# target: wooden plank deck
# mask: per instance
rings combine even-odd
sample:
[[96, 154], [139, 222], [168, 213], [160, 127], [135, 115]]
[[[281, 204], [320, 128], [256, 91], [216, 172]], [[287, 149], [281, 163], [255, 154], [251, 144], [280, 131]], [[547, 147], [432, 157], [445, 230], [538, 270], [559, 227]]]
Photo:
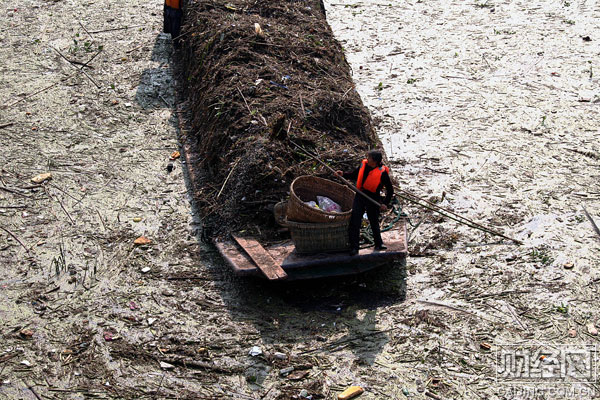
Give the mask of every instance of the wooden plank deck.
[[[346, 252], [305, 255], [296, 254], [291, 241], [280, 244], [264, 247], [254, 239], [244, 238], [244, 240], [253, 240], [271, 259], [275, 265], [287, 274], [287, 280], [320, 278], [321, 277], [346, 275], [364, 272], [395, 260], [407, 259], [407, 237], [406, 224], [404, 220], [397, 229], [381, 233], [387, 249], [382, 251], [375, 251], [372, 247], [361, 249], [357, 255], [351, 256]], [[224, 259], [231, 267], [236, 275], [247, 276], [266, 276], [242, 245], [237, 245], [235, 240], [221, 238], [215, 240], [215, 245]], [[260, 258], [259, 263], [266, 265]]]
[[243, 276], [256, 275], [257, 273], [257, 266], [247, 254], [246, 252], [240, 250], [236, 244], [233, 241], [218, 239], [214, 242], [217, 249], [225, 261], [227, 262], [237, 275]]
[[233, 238], [246, 252], [265, 276], [270, 280], [279, 280], [287, 278], [287, 275], [280, 265], [277, 264], [273, 258], [263, 247], [257, 240], [250, 238], [243, 238], [234, 235]]

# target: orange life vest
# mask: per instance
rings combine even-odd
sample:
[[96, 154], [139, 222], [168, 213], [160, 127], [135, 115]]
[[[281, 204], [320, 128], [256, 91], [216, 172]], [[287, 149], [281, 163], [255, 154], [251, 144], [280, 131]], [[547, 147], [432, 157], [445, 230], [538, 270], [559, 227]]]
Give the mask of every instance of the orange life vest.
[[167, 6], [172, 8], [179, 9], [180, 7], [180, 0], [165, 0], [165, 2]]
[[381, 182], [381, 177], [384, 171], [389, 174], [389, 168], [386, 166], [382, 166], [372, 169], [368, 174], [367, 178], [363, 181], [364, 173], [368, 160], [363, 158], [361, 167], [359, 171], [357, 182], [357, 187], [360, 191], [364, 189], [370, 192], [375, 193]]

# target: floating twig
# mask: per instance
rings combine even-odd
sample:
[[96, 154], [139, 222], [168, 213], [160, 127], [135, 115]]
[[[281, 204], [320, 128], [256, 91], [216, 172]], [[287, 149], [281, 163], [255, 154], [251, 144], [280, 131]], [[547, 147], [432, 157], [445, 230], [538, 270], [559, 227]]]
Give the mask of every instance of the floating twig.
[[162, 361], [170, 364], [192, 369], [202, 369], [209, 370], [215, 372], [226, 373], [230, 374], [239, 371], [239, 368], [235, 367], [228, 368], [216, 365], [212, 363], [201, 361], [180, 359], [169, 358]]
[[[33, 96], [46, 91], [71, 78], [77, 74], [75, 73], [67, 76], [52, 84], [32, 93], [25, 96], [20, 99], [8, 104], [3, 105], [2, 108], [3, 109], [9, 108]], [[91, 57], [83, 66], [86, 66], [102, 52], [99, 51]]]
[[600, 230], [590, 215], [587, 211], [585, 207], [582, 206], [584, 212], [586, 216], [592, 225], [594, 230], [599, 237], [600, 237]]
[[522, 330], [527, 331], [527, 328], [519, 318], [517, 314], [513, 308], [508, 302], [504, 301], [506, 307], [509, 311], [513, 318], [522, 329]]
[[134, 51], [148, 45], [148, 43], [144, 43], [144, 44], [137, 46], [136, 47], [126, 51], [126, 54], [129, 54]]
[[[102, 52], [102, 50], [98, 50], [88, 61], [82, 64], [81, 63], [82, 67], [86, 67], [90, 63]], [[90, 68], [92, 68], [91, 66]]]
[[465, 313], [481, 319], [494, 324], [498, 322], [492, 320], [488, 318], [477, 314], [477, 313], [449, 304], [441, 302], [424, 300], [416, 300], [420, 303], [428, 305], [441, 307], [450, 309], [459, 312]]
[[22, 381], [38, 400], [43, 400], [37, 393], [30, 384], [26, 383], [25, 380], [22, 379]]
[[173, 106], [173, 105], [168, 102], [162, 95], [163, 94], [159, 94], [160, 99], [170, 108], [174, 107]]
[[5, 104], [2, 108], [9, 108], [33, 96], [46, 91], [56, 86], [60, 83], [76, 75], [75, 74], [75, 73], [61, 79], [53, 84], [50, 85], [37, 91], [25, 96], [22, 98], [14, 102], [9, 104]]
[[108, 29], [93, 31], [87, 33], [91, 34], [95, 34], [107, 32], [122, 30], [125, 30], [140, 27], [146, 26], [146, 24], [139, 24], [141, 25], [128, 26], [116, 28], [112, 28]]
[[0, 190], [1, 190], [14, 194], [19, 195], [23, 197], [29, 198], [30, 196], [24, 194], [9, 188], [2, 186], [0, 186]]
[[104, 229], [105, 233], [107, 230], [107, 229], [104, 221], [99, 211], [98, 210], [97, 208], [96, 211], [96, 212]]
[[54, 199], [58, 202], [60, 206], [67, 216], [73, 225], [75, 225], [75, 222], [68, 211], [66, 209], [58, 197], [55, 197], [51, 196], [47, 189], [44, 187], [45, 191], [46, 189], [46, 194], [47, 194], [49, 198], [53, 198]]
[[567, 148], [567, 150], [584, 156], [597, 160], [600, 160], [600, 155], [591, 151], [582, 150], [574, 149]]
[[92, 35], [85, 27], [81, 22], [82, 21], [78, 21], [79, 24], [84, 31], [89, 35], [92, 40], [94, 39]]
[[87, 65], [87, 63], [82, 62], [75, 60], [69, 60], [70, 63], [82, 66], [82, 67], [86, 67], [92, 69], [94, 69], [94, 67], [89, 65]]
[[79, 71], [83, 73], [99, 90], [101, 87], [83, 68], [88, 65], [81, 66], [83, 67], [81, 68], [77, 68], [74, 62], [70, 60], [60, 52], [57, 48], [53, 47], [52, 47], [59, 55], [71, 65]]
[[29, 254], [31, 253], [29, 249], [25, 245], [16, 235], [6, 228], [0, 226], [0, 229], [4, 230], [7, 233], [17, 241], [27, 252]]
[[394, 331], [403, 327], [394, 327], [388, 329], [377, 331], [366, 333], [368, 334], [357, 335], [351, 338], [336, 341], [328, 344], [311, 349], [300, 352], [298, 355], [303, 355], [319, 351], [327, 351], [354, 341], [359, 340], [365, 339], [365, 338]]

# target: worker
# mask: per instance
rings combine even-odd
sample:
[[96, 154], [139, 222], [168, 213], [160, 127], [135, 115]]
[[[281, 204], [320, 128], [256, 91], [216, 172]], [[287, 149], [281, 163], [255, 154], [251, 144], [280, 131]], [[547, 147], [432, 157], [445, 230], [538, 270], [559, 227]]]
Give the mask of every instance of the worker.
[[[359, 248], [360, 230], [363, 215], [366, 211], [373, 235], [376, 252], [388, 248], [383, 244], [379, 224], [379, 220], [380, 212], [386, 211], [394, 192], [389, 173], [389, 167], [382, 165], [382, 153], [377, 150], [372, 150], [367, 153], [367, 158], [363, 159], [360, 166], [351, 172], [336, 171], [336, 174], [350, 180], [355, 181], [357, 189], [380, 204], [380, 208], [359, 193], [355, 194], [349, 228], [350, 255], [354, 256], [358, 254]], [[385, 187], [386, 195], [383, 200], [379, 192]]]
[[170, 33], [175, 47], [178, 48], [180, 40], [180, 33], [183, 14], [182, 6], [183, 0], [165, 0], [164, 7], [164, 29], [163, 29], [165, 33]]

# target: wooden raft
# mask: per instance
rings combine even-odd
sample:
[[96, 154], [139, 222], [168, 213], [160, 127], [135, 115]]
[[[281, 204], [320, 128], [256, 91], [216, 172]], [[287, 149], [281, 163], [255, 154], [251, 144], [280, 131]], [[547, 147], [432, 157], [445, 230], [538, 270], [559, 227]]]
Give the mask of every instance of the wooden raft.
[[245, 276], [259, 276], [266, 277], [271, 280], [288, 280], [311, 279], [360, 273], [373, 269], [395, 260], [405, 260], [407, 255], [407, 238], [406, 221], [402, 220], [399, 227], [391, 231], [383, 232], [382, 237], [388, 249], [383, 251], [375, 251], [372, 247], [361, 249], [358, 255], [351, 256], [346, 252], [310, 254], [297, 254], [291, 241], [264, 247], [255, 239], [237, 237], [233, 236], [233, 240], [226, 238], [215, 238], [214, 244], [226, 263], [230, 265], [236, 275]]

